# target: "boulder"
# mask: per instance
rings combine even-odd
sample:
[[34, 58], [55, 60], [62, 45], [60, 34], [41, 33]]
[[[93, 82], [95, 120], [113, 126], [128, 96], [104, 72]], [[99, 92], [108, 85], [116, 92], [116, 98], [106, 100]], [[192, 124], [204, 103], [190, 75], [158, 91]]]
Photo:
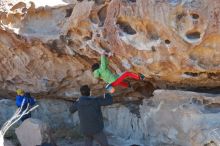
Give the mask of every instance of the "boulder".
[[39, 120], [30, 118], [30, 119], [25, 120], [18, 128], [16, 128], [15, 132], [19, 141], [21, 145], [22, 146], [33, 146], [40, 145], [47, 142], [49, 143], [51, 142], [51, 138], [47, 124], [46, 124]]
[[15, 146], [12, 142], [8, 140], [4, 140], [4, 146]]
[[[113, 52], [114, 54], [109, 64], [111, 70], [119, 74], [125, 71], [129, 71], [143, 74], [151, 80], [155, 81], [158, 87], [164, 88], [168, 86], [186, 88], [214, 88], [220, 86], [220, 21], [219, 23], [220, 4], [220, 0], [68, 0], [40, 1], [28, 2], [31, 0], [0, 0], [0, 45], [1, 49], [0, 56], [0, 89], [7, 93], [11, 93], [20, 88], [33, 93], [37, 93], [41, 96], [70, 99], [79, 97], [79, 86], [85, 84], [91, 85], [96, 92], [102, 93], [103, 85], [97, 84], [97, 80], [93, 78], [92, 73], [90, 69], [93, 63], [98, 62], [100, 57], [100, 52], [104, 50]], [[7, 94], [12, 98], [12, 94]], [[4, 95], [1, 91], [0, 95]]]
[[103, 116], [105, 120], [105, 128], [108, 132], [113, 133], [115, 137], [119, 137], [124, 139], [129, 143], [119, 146], [126, 146], [134, 144], [142, 145], [147, 146], [156, 146], [160, 145], [165, 146], [203, 146], [220, 145], [220, 94], [215, 94], [199, 93], [186, 91], [170, 90], [156, 90], [153, 97], [149, 99], [145, 99], [140, 103], [116, 104], [103, 108]]

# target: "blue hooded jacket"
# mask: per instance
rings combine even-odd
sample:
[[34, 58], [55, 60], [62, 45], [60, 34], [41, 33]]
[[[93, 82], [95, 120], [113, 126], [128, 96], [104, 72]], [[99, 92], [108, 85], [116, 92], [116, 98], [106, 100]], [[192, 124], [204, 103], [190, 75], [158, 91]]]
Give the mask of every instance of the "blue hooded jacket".
[[24, 104], [23, 107], [26, 108], [28, 103], [32, 106], [35, 104], [35, 100], [33, 97], [29, 96], [28, 98], [26, 93], [25, 95], [21, 96], [22, 95], [17, 95], [16, 98], [16, 105], [19, 107], [23, 106], [22, 105], [23, 100], [24, 100]]

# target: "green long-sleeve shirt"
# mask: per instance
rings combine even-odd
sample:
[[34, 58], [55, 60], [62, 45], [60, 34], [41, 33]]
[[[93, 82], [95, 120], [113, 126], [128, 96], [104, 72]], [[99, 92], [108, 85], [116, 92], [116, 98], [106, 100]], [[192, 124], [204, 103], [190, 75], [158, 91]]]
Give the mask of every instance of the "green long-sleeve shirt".
[[108, 65], [108, 61], [106, 56], [104, 55], [102, 55], [101, 58], [101, 64], [98, 70], [97, 68], [93, 73], [94, 77], [96, 78], [100, 78], [104, 80], [105, 82], [110, 83], [114, 82], [119, 76], [114, 74], [109, 70]]

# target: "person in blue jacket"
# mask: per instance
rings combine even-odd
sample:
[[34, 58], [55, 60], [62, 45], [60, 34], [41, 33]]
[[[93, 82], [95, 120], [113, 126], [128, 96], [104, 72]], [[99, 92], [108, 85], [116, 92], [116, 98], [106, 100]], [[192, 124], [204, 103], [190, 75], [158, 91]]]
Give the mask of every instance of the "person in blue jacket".
[[[34, 98], [32, 97], [31, 96], [29, 92], [26, 92], [26, 94], [23, 90], [19, 89], [15, 91], [17, 92], [16, 100], [16, 103], [17, 107], [22, 108], [21, 111], [20, 115], [25, 109], [26, 111], [26, 109], [29, 103], [29, 106], [33, 106], [35, 103], [36, 102]], [[21, 119], [22, 122], [27, 119], [31, 117], [31, 113], [27, 113], [29, 114], [24, 115]]]

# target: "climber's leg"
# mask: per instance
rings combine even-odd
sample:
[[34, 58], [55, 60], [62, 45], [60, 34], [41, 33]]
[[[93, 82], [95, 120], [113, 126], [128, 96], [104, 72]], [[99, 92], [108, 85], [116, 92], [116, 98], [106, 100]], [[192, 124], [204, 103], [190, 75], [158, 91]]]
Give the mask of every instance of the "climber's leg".
[[123, 82], [124, 79], [128, 77], [130, 77], [134, 79], [138, 80], [142, 79], [139, 75], [131, 72], [126, 72], [122, 74], [117, 80], [110, 84], [112, 85], [110, 86], [114, 86], [112, 87], [120, 85], [124, 87], [128, 87], [129, 85], [130, 84], [125, 84], [125, 82]]
[[22, 116], [21, 120], [22, 122], [27, 119], [30, 118], [31, 118], [31, 113], [29, 113], [27, 114], [23, 116]]

